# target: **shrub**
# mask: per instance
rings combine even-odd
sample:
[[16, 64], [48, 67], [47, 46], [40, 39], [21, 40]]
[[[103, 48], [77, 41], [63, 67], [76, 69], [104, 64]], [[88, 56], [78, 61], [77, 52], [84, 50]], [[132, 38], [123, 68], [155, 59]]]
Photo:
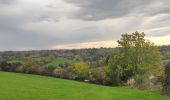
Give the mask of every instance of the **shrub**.
[[64, 68], [59, 67], [54, 69], [53, 74], [55, 76], [61, 78], [72, 79], [72, 68], [73, 67], [69, 66]]
[[108, 78], [108, 67], [100, 67], [98, 68], [92, 69], [90, 72], [90, 81], [98, 84], [102, 84], [106, 85], [110, 83], [109, 79]]
[[43, 63], [41, 59], [35, 60], [30, 58], [30, 59], [27, 60], [25, 64], [17, 68], [16, 71], [21, 72], [35, 74], [43, 74], [45, 70], [43, 66]]
[[35, 64], [31, 66], [27, 69], [28, 73], [37, 74], [43, 74], [44, 70], [43, 66], [41, 64], [37, 63], [35, 63]]
[[135, 80], [135, 86], [140, 89], [149, 89], [150, 83], [149, 76], [145, 74], [146, 75], [139, 74], [134, 76], [136, 77], [134, 78]]
[[60, 67], [59, 68], [55, 68], [53, 72], [53, 75], [57, 77], [62, 78], [65, 76], [63, 75], [64, 73], [63, 69]]
[[164, 86], [163, 90], [165, 94], [170, 96], [170, 62], [164, 67], [166, 67], [165, 70], [165, 75]]
[[4, 71], [15, 72], [15, 70], [16, 70], [18, 66], [23, 65], [20, 63], [9, 63], [5, 61], [1, 62], [0, 63], [0, 70]]
[[81, 80], [88, 79], [89, 73], [89, 64], [84, 62], [79, 62], [77, 63], [76, 63], [73, 69], [73, 73], [77, 76], [77, 79]]

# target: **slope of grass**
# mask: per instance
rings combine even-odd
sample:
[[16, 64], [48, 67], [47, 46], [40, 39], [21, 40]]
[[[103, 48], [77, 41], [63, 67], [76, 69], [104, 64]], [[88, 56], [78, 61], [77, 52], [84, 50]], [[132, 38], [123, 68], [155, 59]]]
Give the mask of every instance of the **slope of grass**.
[[75, 61], [67, 59], [68, 58], [66, 58], [59, 57], [55, 59], [49, 63], [44, 66], [47, 67], [52, 67], [59, 66], [59, 64], [72, 63], [76, 62]]
[[164, 96], [158, 95], [160, 94], [146, 92], [135, 89], [124, 88], [116, 87], [109, 87], [96, 85], [66, 80], [48, 77], [40, 76], [36, 75], [20, 74], [14, 73], [0, 72], [0, 100], [170, 100], [170, 98]]
[[7, 61], [7, 63], [14, 64], [19, 63], [24, 64], [24, 61], [20, 60], [9, 60], [11, 61]]

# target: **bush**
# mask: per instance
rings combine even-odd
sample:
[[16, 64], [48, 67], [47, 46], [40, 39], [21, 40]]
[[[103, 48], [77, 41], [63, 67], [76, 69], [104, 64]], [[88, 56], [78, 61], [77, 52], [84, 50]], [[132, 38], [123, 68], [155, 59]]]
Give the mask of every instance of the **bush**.
[[55, 76], [61, 78], [72, 79], [72, 68], [73, 67], [69, 66], [64, 68], [59, 67], [54, 69], [53, 74]]
[[63, 69], [59, 67], [60, 68], [55, 68], [53, 72], [53, 75], [57, 77], [62, 78], [64, 77], [64, 70]]
[[89, 75], [89, 64], [84, 62], [78, 62], [80, 63], [76, 63], [73, 69], [73, 74], [74, 72], [75, 76], [77, 76], [76, 80], [77, 79], [82, 80], [90, 78], [88, 77]]
[[140, 89], [149, 89], [150, 83], [149, 75], [144, 74], [146, 75], [139, 74], [137, 75], [136, 75], [134, 79], [135, 79], [135, 86]]
[[42, 60], [41, 59], [35, 60], [34, 60], [30, 58], [30, 59], [27, 60], [26, 63], [21, 66], [20, 66], [15, 70], [18, 72], [28, 73], [33, 74], [44, 74], [45, 69], [44, 69]]
[[16, 70], [18, 66], [23, 65], [20, 63], [8, 63], [5, 61], [1, 62], [0, 63], [0, 70], [4, 71], [15, 72], [15, 70]]
[[101, 67], [93, 69], [90, 71], [90, 81], [95, 83], [100, 84], [108, 85], [110, 82], [108, 78], [108, 67]]
[[43, 66], [40, 64], [40, 65], [37, 63], [35, 63], [35, 64], [31, 66], [27, 69], [28, 73], [35, 74], [43, 74], [44, 70]]
[[170, 62], [164, 67], [166, 67], [165, 70], [165, 75], [164, 86], [163, 90], [165, 94], [170, 96]]

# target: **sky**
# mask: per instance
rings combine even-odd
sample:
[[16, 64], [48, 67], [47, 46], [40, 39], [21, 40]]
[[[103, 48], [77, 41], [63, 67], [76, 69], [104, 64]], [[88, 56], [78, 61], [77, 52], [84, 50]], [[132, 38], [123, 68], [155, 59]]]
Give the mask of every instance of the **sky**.
[[0, 0], [0, 51], [11, 50], [29, 50], [52, 49], [72, 49], [86, 48], [113, 47], [117, 46], [116, 40], [120, 39], [122, 33], [131, 33], [137, 31], [146, 33], [146, 39], [149, 39], [157, 45], [166, 45], [170, 44], [170, 0]]

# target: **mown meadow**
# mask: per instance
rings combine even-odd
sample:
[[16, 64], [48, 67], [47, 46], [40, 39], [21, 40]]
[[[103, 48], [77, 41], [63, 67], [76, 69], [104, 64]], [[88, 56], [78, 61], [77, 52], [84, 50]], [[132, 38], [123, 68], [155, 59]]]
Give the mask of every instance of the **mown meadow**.
[[0, 83], [1, 81], [0, 90], [0, 100], [170, 100], [170, 98], [159, 94], [140, 90], [134, 88], [116, 87], [110, 87], [97, 85], [79, 82], [55, 78], [42, 76], [37, 75], [23, 74], [4, 72], [0, 72]]

